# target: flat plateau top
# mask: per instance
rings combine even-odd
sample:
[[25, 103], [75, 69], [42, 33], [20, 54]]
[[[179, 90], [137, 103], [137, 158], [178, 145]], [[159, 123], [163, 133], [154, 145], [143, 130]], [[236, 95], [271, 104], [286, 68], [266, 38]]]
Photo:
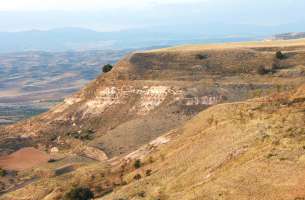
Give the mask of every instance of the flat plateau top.
[[173, 51], [197, 51], [204, 50], [219, 49], [240, 48], [259, 48], [266, 47], [264, 48], [273, 47], [285, 47], [304, 46], [305, 48], [305, 39], [297, 39], [293, 40], [271, 40], [259, 41], [231, 43], [208, 44], [188, 45], [183, 45], [179, 46], [160, 49], [152, 50], [147, 52], [154, 52]]

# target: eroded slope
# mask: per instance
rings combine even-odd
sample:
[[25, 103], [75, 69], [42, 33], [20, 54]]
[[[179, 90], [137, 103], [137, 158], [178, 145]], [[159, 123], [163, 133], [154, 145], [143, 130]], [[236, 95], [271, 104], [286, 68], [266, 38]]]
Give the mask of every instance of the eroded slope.
[[[305, 118], [305, 85], [291, 92], [277, 93], [267, 97], [234, 103], [227, 103], [214, 106], [200, 113], [177, 129], [171, 131], [132, 153], [121, 158], [110, 160], [101, 164], [89, 164], [78, 169], [72, 173], [50, 178], [44, 178], [17, 191], [4, 195], [2, 199], [18, 200], [23, 199], [31, 199], [58, 200], [73, 186], [80, 186], [89, 187], [94, 192], [97, 199], [102, 200], [127, 199], [159, 199], [163, 200], [180, 199], [210, 199], [292, 199], [305, 197], [304, 187], [305, 165], [305, 152], [304, 148], [305, 142], [304, 122]], [[134, 169], [136, 160], [140, 160], [140, 168]]]
[[[82, 152], [80, 148], [75, 149], [75, 141], [82, 145], [96, 147], [104, 151], [111, 157], [130, 152], [157, 137], [161, 134], [177, 127], [201, 111], [212, 105], [225, 102], [232, 102], [265, 95], [275, 91], [291, 90], [304, 82], [304, 69], [305, 63], [304, 40], [289, 43], [276, 41], [272, 43], [268, 42], [255, 44], [251, 43], [241, 44], [228, 44], [212, 46], [193, 46], [143, 52], [138, 52], [128, 55], [118, 63], [113, 71], [100, 77], [74, 96], [66, 99], [64, 103], [39, 116], [5, 128], [1, 130], [2, 137], [23, 136], [18, 139], [17, 145], [10, 148], [6, 148], [1, 152], [11, 152], [30, 143], [24, 140], [31, 140], [33, 144], [39, 145], [42, 150], [49, 151], [56, 146], [61, 153]], [[274, 54], [278, 50], [282, 50], [285, 54], [285, 59], [277, 59]], [[270, 73], [258, 74], [258, 69], [263, 66]]]

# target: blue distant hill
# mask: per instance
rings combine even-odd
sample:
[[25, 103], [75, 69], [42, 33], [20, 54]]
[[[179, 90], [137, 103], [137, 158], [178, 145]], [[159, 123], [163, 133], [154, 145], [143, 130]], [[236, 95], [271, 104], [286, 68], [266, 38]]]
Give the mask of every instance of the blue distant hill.
[[294, 25], [287, 25], [272, 27], [265, 27], [249, 25], [239, 25], [212, 24], [208, 25], [196, 26], [189, 25], [177, 26], [161, 26], [142, 29], [134, 29], [126, 31], [106, 32], [98, 32], [93, 30], [80, 28], [62, 28], [43, 31], [37, 30], [14, 32], [0, 32], [0, 53], [4, 53], [26, 51], [67, 51], [84, 50], [127, 49], [134, 48], [132, 49], [166, 46], [185, 44], [208, 43], [231, 42], [238, 42], [242, 41], [263, 39], [277, 33], [289, 32], [285, 30], [294, 30]]

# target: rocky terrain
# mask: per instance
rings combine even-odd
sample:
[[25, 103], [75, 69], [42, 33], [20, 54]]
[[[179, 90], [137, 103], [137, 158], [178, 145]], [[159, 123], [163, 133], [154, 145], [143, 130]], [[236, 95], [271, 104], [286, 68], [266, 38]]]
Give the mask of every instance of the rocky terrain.
[[[1, 141], [0, 145], [2, 157], [7, 159], [7, 155], [25, 148], [32, 147], [51, 156], [54, 160], [14, 174], [10, 174], [13, 184], [3, 180], [3, 199], [35, 199], [39, 200], [60, 199], [71, 187], [82, 186], [89, 187], [94, 193], [96, 198], [105, 199], [268, 199], [291, 199], [305, 196], [302, 183], [303, 169], [302, 159], [303, 155], [304, 110], [305, 56], [305, 40], [284, 41], [260, 42], [186, 46], [133, 53], [128, 55], [117, 63], [112, 71], [99, 77], [80, 91], [49, 111], [36, 117], [8, 126], [1, 128]], [[281, 51], [284, 56], [278, 57], [276, 51]], [[8, 167], [7, 171], [15, 171]]]

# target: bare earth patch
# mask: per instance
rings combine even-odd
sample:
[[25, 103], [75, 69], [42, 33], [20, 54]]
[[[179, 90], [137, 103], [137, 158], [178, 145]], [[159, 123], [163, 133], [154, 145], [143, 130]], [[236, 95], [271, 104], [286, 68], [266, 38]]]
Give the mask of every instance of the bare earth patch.
[[19, 171], [29, 169], [44, 163], [47, 163], [50, 158], [51, 157], [47, 154], [34, 148], [23, 148], [9, 155], [0, 157], [0, 167], [9, 170], [14, 170]]

